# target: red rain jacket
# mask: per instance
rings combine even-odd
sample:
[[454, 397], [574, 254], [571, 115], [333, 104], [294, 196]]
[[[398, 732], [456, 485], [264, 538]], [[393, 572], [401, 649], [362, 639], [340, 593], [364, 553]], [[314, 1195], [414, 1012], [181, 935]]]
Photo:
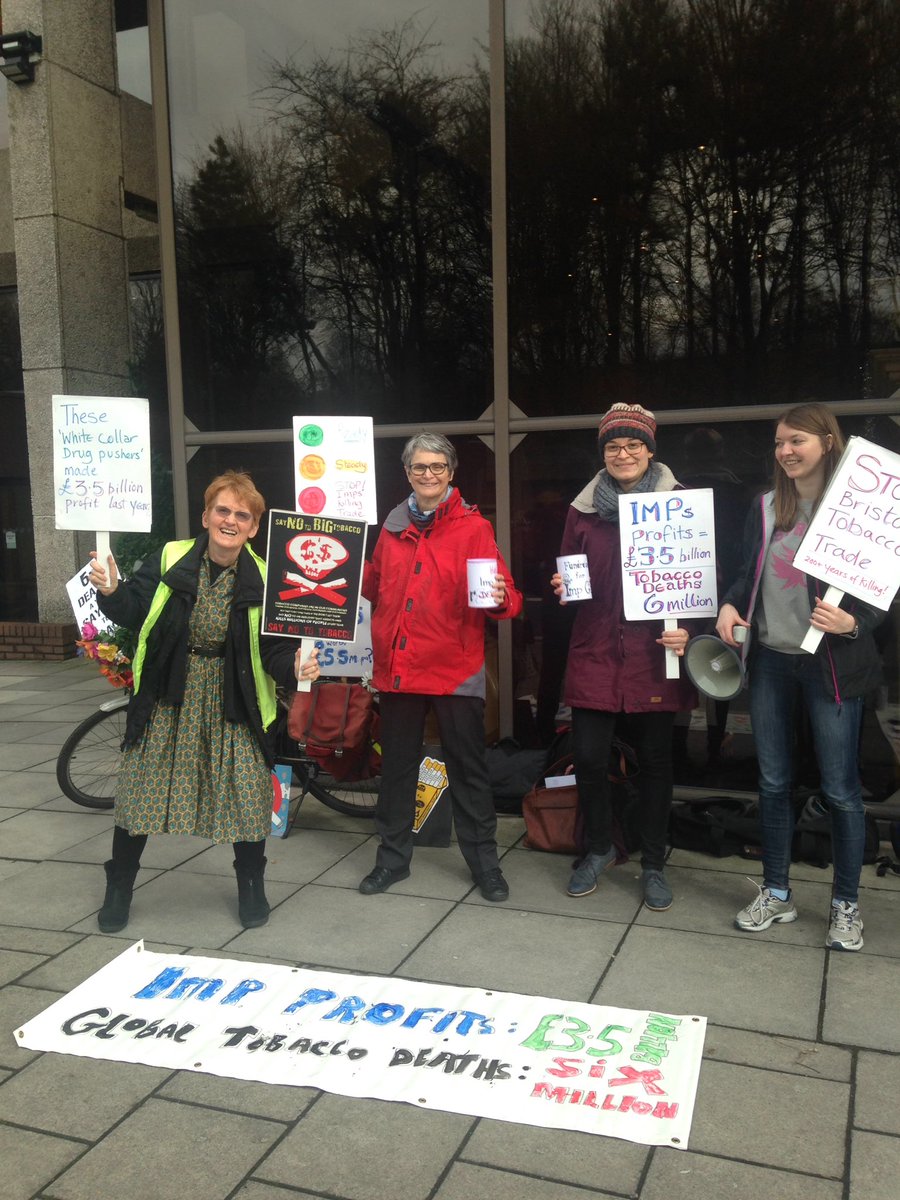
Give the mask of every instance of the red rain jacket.
[[[372, 561], [366, 564], [362, 592], [372, 602], [373, 684], [379, 691], [440, 695], [485, 696], [484, 643], [485, 617], [504, 620], [519, 615], [523, 600], [496, 546], [493, 528], [474, 506], [466, 505], [456, 488], [439, 507], [431, 524], [423, 531], [411, 520], [406, 500], [388, 515], [379, 536]], [[495, 558], [507, 584], [506, 605], [501, 609], [469, 608], [466, 563], [467, 558]]]

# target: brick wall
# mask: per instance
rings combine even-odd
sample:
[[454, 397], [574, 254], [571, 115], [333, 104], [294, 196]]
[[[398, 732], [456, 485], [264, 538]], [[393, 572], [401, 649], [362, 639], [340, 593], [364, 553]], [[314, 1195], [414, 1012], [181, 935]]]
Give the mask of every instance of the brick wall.
[[62, 661], [76, 656], [75, 642], [78, 632], [74, 623], [47, 623], [10, 621], [0, 623], [0, 660], [31, 660]]

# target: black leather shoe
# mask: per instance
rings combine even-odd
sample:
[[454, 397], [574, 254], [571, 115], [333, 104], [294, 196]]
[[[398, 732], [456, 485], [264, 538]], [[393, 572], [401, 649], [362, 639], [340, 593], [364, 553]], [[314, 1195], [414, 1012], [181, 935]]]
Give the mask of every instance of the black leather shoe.
[[409, 877], [410, 873], [409, 868], [401, 868], [394, 870], [384, 867], [375, 867], [361, 882], [358, 889], [363, 895], [372, 895], [384, 892], [394, 884]]
[[509, 899], [509, 888], [501, 870], [498, 868], [485, 872], [475, 879], [483, 898], [492, 902], [501, 902]]

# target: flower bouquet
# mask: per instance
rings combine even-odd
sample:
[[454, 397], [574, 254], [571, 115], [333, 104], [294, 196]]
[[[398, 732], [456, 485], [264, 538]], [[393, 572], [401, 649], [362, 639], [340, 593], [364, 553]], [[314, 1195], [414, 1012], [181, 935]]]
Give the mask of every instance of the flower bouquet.
[[135, 636], [132, 632], [121, 627], [114, 627], [105, 631], [100, 631], [90, 622], [85, 622], [82, 628], [82, 639], [76, 642], [80, 654], [98, 662], [101, 674], [105, 676], [114, 688], [131, 688], [133, 684], [133, 675], [130, 665], [135, 649], [136, 641]]

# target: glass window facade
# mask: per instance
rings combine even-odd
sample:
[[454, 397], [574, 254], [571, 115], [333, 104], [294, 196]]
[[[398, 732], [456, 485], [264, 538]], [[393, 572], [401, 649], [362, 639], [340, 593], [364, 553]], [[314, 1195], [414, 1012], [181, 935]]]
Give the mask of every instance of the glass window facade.
[[167, 36], [186, 414], [202, 430], [285, 427], [294, 413], [317, 410], [372, 414], [379, 423], [477, 418], [490, 403], [490, 303], [489, 172], [486, 71], [487, 6], [472, 0], [458, 5], [391, 3], [376, 17], [350, 6], [266, 2], [188, 3], [167, 6]]
[[[896, 157], [900, 20], [896, 6], [832, 1], [810, 22], [805, 8], [664, 0], [462, 0], [454, 6], [391, 0], [376, 10], [309, 0], [184, 0], [164, 5], [184, 414], [204, 441], [187, 468], [192, 520], [209, 477], [224, 466], [246, 466], [274, 507], [292, 506], [290, 424], [295, 413], [366, 413], [375, 417], [380, 515], [404, 494], [397, 432], [488, 418], [503, 418], [505, 375], [514, 423], [510, 454], [501, 456], [466, 426], [458, 435], [461, 487], [494, 521], [528, 603], [514, 634], [508, 679], [518, 737], [547, 741], [558, 719], [570, 617], [553, 602], [549, 585], [568, 504], [597, 468], [595, 416], [616, 401], [641, 402], [660, 418], [659, 455], [685, 483], [728, 475], [737, 485], [721, 504], [723, 576], [749, 499], [772, 478], [772, 414], [804, 399], [842, 402], [889, 396], [899, 388], [900, 166]], [[681, 782], [750, 780], [754, 764], [746, 708], [733, 702], [723, 743], [708, 764], [705, 729], [724, 713], [695, 711], [680, 766]], [[867, 711], [866, 767], [873, 792], [894, 786], [897, 759], [886, 731], [899, 703], [894, 615], [883, 626], [888, 686]], [[844, 429], [900, 449], [897, 426], [888, 416], [846, 416]], [[490, 58], [490, 19], [505, 15], [505, 51]], [[696, 453], [699, 427], [716, 429], [716, 462]], [[506, 163], [490, 153], [500, 94]], [[492, 250], [492, 236], [502, 242], [506, 269]]]

